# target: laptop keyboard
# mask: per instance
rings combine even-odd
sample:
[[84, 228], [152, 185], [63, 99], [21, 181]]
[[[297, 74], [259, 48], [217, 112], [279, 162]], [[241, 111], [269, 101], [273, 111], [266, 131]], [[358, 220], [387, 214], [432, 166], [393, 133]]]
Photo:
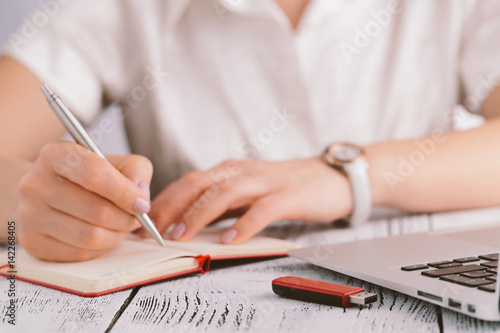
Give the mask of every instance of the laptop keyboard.
[[441, 280], [466, 286], [488, 292], [495, 292], [498, 266], [498, 253], [484, 255], [458, 258], [451, 260], [447, 260], [432, 262], [425, 264], [417, 264], [400, 267], [404, 271], [421, 271], [421, 274], [430, 278], [438, 278]]

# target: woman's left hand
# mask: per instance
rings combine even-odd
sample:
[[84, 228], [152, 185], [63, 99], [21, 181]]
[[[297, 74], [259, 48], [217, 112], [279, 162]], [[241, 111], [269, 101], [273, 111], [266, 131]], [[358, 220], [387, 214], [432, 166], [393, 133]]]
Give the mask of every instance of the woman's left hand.
[[221, 217], [238, 211], [241, 215], [234, 225], [227, 229], [221, 236], [221, 243], [240, 243], [248, 239], [273, 222], [280, 220], [297, 220], [327, 223], [346, 216], [352, 212], [352, 199], [350, 187], [347, 178], [339, 172], [327, 165], [319, 158], [311, 158], [282, 162], [267, 162], [254, 160], [242, 161], [228, 160], [207, 171], [199, 172], [190, 172], [165, 188], [153, 201], [150, 216], [156, 221], [159, 232], [163, 233], [173, 224], [175, 225], [169, 235], [172, 240], [189, 240], [207, 225]]

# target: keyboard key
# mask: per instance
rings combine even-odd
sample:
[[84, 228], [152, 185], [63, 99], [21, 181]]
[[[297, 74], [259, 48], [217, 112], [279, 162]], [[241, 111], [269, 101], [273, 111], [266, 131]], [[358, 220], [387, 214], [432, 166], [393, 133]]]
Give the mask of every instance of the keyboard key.
[[457, 275], [448, 275], [444, 276], [441, 276], [440, 279], [446, 281], [470, 287], [477, 287], [481, 285], [491, 284], [491, 281], [486, 279], [480, 278], [476, 279], [472, 279]]
[[457, 262], [451, 262], [449, 263], [437, 265], [434, 267], [439, 268], [444, 268], [453, 267], [462, 266], [462, 264]]
[[483, 271], [475, 271], [477, 272], [473, 272], [463, 273], [459, 275], [469, 278], [483, 278], [487, 277], [494, 276], [494, 273]]
[[497, 268], [491, 268], [493, 269], [488, 269], [485, 271], [490, 272], [496, 274], [497, 274], [498, 271]]
[[428, 266], [427, 265], [419, 264], [415, 264], [417, 265], [412, 265], [401, 267], [401, 270], [406, 271], [412, 271], [424, 269], [428, 268]]
[[480, 259], [477, 257], [464, 257], [462, 258], [458, 258], [453, 260], [454, 262], [465, 263], [477, 261]]
[[432, 277], [440, 277], [445, 275], [456, 274], [475, 271], [484, 270], [484, 266], [477, 265], [475, 264], [470, 264], [472, 265], [467, 265], [455, 267], [445, 268], [433, 270], [430, 270], [421, 272], [422, 275]]
[[498, 258], [498, 253], [495, 253], [491, 254], [477, 256], [481, 259], [485, 260], [494, 261], [498, 260], [499, 256]]
[[448, 260], [447, 260], [443, 260], [441, 261], [433, 262], [426, 264], [431, 267], [436, 267], [443, 264], [448, 264], [453, 262]]
[[494, 283], [489, 284], [483, 285], [478, 287], [479, 290], [481, 290], [489, 292], [495, 292], [495, 288], [496, 284]]
[[498, 281], [497, 280], [497, 277], [495, 276], [490, 276], [485, 278], [494, 282]]
[[489, 268], [494, 269], [498, 267], [498, 262], [496, 261], [491, 261], [489, 262], [484, 262], [479, 265], [481, 265]]

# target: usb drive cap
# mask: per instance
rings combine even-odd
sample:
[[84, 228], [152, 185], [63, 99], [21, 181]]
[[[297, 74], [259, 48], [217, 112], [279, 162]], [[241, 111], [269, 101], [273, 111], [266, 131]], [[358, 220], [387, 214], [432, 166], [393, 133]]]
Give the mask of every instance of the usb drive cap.
[[363, 291], [361, 292], [357, 292], [359, 293], [349, 295], [349, 302], [352, 304], [366, 305], [374, 302], [377, 301], [377, 294], [370, 293]]

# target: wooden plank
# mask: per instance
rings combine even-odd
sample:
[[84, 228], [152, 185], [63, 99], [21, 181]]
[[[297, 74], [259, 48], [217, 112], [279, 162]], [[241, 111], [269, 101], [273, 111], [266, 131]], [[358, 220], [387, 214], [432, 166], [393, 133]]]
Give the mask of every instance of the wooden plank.
[[447, 212], [431, 215], [432, 230], [437, 230], [449, 228], [455, 228], [476, 226], [498, 224], [500, 223], [500, 207], [491, 207], [487, 208], [475, 209], [470, 210]]
[[392, 236], [415, 233], [430, 231], [430, 216], [425, 214], [419, 215], [408, 215], [402, 216], [395, 218], [389, 219], [389, 234]]
[[[204, 275], [182, 278], [141, 288], [114, 327], [112, 331], [123, 332], [133, 332], [139, 330], [146, 332], [157, 330], [163, 331], [176, 330], [185, 331], [195, 329], [212, 331], [221, 329], [225, 331], [246, 330], [267, 332], [300, 330], [305, 332], [328, 331], [382, 331], [387, 332], [418, 331], [438, 332], [438, 312], [433, 305], [324, 269], [309, 265], [292, 258], [283, 258], [238, 266], [216, 269]], [[285, 299], [273, 294], [271, 287], [271, 279], [291, 274], [299, 276], [334, 282], [361, 286], [380, 295], [381, 301], [367, 307], [352, 307], [345, 309]]]
[[[141, 288], [114, 326], [112, 331], [121, 332], [133, 332], [138, 330], [142, 332], [178, 330], [185, 331], [198, 329], [212, 331], [218, 330], [229, 331], [240, 330], [263, 331], [347, 331], [378, 331], [389, 332], [416, 331], [439, 332], [439, 309], [434, 305], [318, 267], [303, 262], [293, 258], [282, 258], [273, 260], [260, 261], [237, 266], [224, 266], [211, 270], [206, 274], [177, 279]], [[345, 309], [285, 299], [273, 294], [271, 287], [272, 279], [288, 275], [292, 275], [364, 287], [368, 291], [379, 293], [380, 301], [366, 307], [352, 307]], [[321, 244], [367, 238], [387, 236], [391, 228], [388, 221], [381, 220], [356, 228], [338, 229], [328, 225], [298, 223], [278, 224], [267, 229], [265, 234], [276, 237], [292, 239], [305, 246], [312, 244]]]
[[107, 329], [115, 315], [132, 291], [129, 290], [94, 298], [86, 298], [17, 280], [15, 289], [17, 305], [15, 326], [8, 323], [9, 317], [5, 316], [10, 299], [8, 295], [9, 281], [1, 276], [0, 284], [0, 332], [103, 332]]
[[[116, 316], [113, 332], [157, 331], [220, 330], [229, 331], [240, 330], [263, 331], [381, 331], [385, 332], [418, 331], [435, 332], [442, 331], [471, 331], [488, 332], [500, 329], [500, 323], [485, 322], [438, 307], [426, 302], [321, 268], [310, 265], [293, 258], [283, 258], [274, 260], [247, 262], [243, 265], [220, 265], [206, 274], [180, 278], [140, 288], [136, 294], [129, 290], [97, 298], [84, 298], [19, 281], [16, 286], [18, 305], [15, 329], [6, 322], [6, 316], [1, 317], [0, 332], [70, 332], [74, 331], [85, 332], [105, 331]], [[429, 216], [419, 215], [372, 221], [357, 228], [336, 228], [329, 224], [278, 223], [265, 230], [266, 235], [294, 240], [304, 246], [404, 234], [429, 230]], [[352, 307], [345, 309], [308, 303], [280, 298], [271, 291], [271, 279], [286, 275], [293, 275], [362, 287], [379, 295], [379, 301], [367, 307]], [[7, 295], [8, 281], [2, 278], [0, 282], [0, 312], [5, 313], [9, 299]], [[441, 227], [446, 224], [446, 215], [442, 220]]]
[[354, 228], [346, 227], [337, 227], [331, 223], [324, 224], [316, 223], [292, 222], [282, 222], [276, 223], [266, 228], [262, 234], [267, 236], [286, 239], [296, 242], [302, 246], [308, 246], [333, 243], [353, 241], [357, 240], [389, 236], [390, 224], [391, 220], [381, 219], [380, 220], [370, 221]]
[[453, 310], [443, 309], [442, 314], [442, 323], [444, 332], [496, 332], [500, 331], [500, 322], [491, 322], [475, 319], [469, 316], [452, 311]]

